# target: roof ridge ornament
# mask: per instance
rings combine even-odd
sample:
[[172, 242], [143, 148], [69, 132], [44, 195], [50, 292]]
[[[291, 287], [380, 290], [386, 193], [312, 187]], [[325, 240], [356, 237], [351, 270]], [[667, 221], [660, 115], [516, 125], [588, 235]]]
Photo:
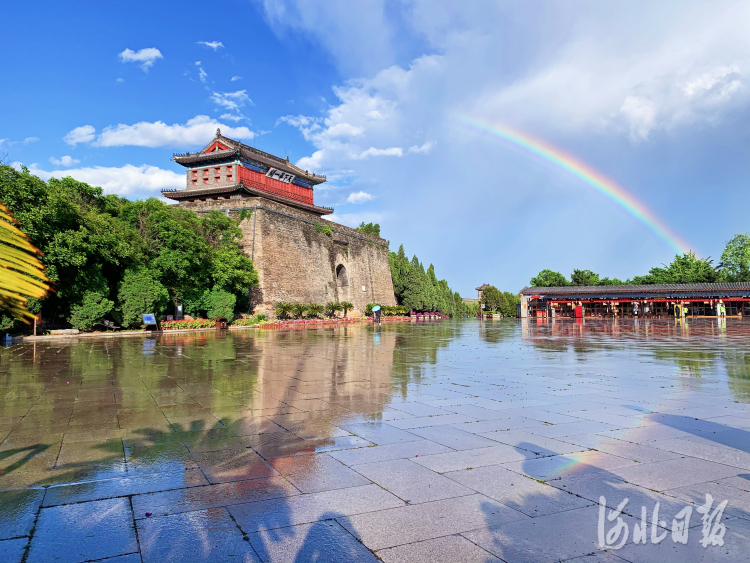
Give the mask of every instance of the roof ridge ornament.
[[220, 128], [217, 128], [216, 131], [216, 136], [217, 138], [221, 136], [221, 133]]

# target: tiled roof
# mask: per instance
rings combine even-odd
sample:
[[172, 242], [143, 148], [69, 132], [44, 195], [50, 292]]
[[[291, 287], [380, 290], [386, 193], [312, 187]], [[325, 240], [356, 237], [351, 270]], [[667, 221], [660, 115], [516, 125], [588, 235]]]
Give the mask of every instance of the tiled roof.
[[524, 295], [558, 296], [577, 295], [608, 296], [612, 295], [653, 294], [696, 293], [710, 295], [719, 294], [727, 292], [744, 292], [750, 295], [750, 282], [735, 282], [733, 283], [701, 283], [677, 284], [629, 285], [590, 286], [535, 287], [526, 287], [519, 292]]
[[[260, 163], [306, 179], [313, 184], [319, 184], [326, 181], [326, 177], [309, 172], [298, 167], [288, 161], [237, 141], [218, 134], [201, 152], [193, 154], [173, 154], [173, 160], [184, 166], [189, 166], [193, 164], [234, 156], [242, 156]], [[202, 152], [217, 141], [227, 146], [229, 150]]]
[[232, 185], [202, 189], [198, 188], [185, 189], [181, 190], [161, 190], [164, 197], [178, 201], [197, 198], [206, 197], [222, 194], [228, 194], [244, 192], [250, 195], [262, 197], [321, 215], [327, 215], [333, 213], [333, 209], [321, 206], [311, 205], [287, 198], [261, 190], [251, 188], [241, 183], [237, 183]]

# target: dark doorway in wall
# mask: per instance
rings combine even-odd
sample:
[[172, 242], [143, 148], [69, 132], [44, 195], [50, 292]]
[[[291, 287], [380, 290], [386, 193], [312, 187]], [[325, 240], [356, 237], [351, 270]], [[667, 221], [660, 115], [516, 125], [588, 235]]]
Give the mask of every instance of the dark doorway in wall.
[[337, 282], [339, 286], [344, 287], [349, 285], [348, 278], [345, 266], [341, 264], [337, 266], [336, 271]]

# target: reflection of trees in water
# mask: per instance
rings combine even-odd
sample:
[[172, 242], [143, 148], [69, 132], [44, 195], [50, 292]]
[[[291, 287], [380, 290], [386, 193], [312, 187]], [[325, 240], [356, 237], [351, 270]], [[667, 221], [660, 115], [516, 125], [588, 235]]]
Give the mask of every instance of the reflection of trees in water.
[[446, 347], [454, 340], [461, 336], [463, 327], [460, 322], [441, 321], [432, 323], [425, 322], [419, 327], [406, 326], [400, 328], [398, 324], [382, 326], [397, 331], [391, 371], [391, 387], [400, 390], [403, 397], [407, 396], [408, 387], [410, 383], [421, 381], [426, 374], [430, 366], [437, 364], [438, 350]]
[[716, 361], [719, 355], [717, 351], [704, 348], [675, 346], [654, 346], [650, 351], [654, 358], [659, 361], [667, 362], [676, 366], [680, 372], [690, 376], [699, 378], [716, 371]]
[[479, 328], [479, 336], [484, 342], [496, 344], [516, 336], [518, 331], [518, 323], [516, 319], [493, 320], [480, 321]]
[[731, 349], [724, 351], [724, 360], [728, 377], [728, 385], [733, 394], [735, 400], [746, 403], [750, 403], [750, 351]]

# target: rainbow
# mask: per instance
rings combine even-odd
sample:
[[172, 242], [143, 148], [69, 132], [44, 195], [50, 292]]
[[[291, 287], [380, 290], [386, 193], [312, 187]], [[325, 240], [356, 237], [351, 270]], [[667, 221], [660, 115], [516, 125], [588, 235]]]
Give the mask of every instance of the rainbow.
[[543, 141], [503, 125], [483, 123], [467, 116], [459, 116], [459, 121], [465, 125], [483, 133], [513, 149], [537, 158], [546, 163], [550, 163], [576, 177], [610, 199], [647, 227], [679, 254], [685, 254], [691, 251], [689, 245], [677, 235], [647, 207], [618, 184], [574, 157]]

